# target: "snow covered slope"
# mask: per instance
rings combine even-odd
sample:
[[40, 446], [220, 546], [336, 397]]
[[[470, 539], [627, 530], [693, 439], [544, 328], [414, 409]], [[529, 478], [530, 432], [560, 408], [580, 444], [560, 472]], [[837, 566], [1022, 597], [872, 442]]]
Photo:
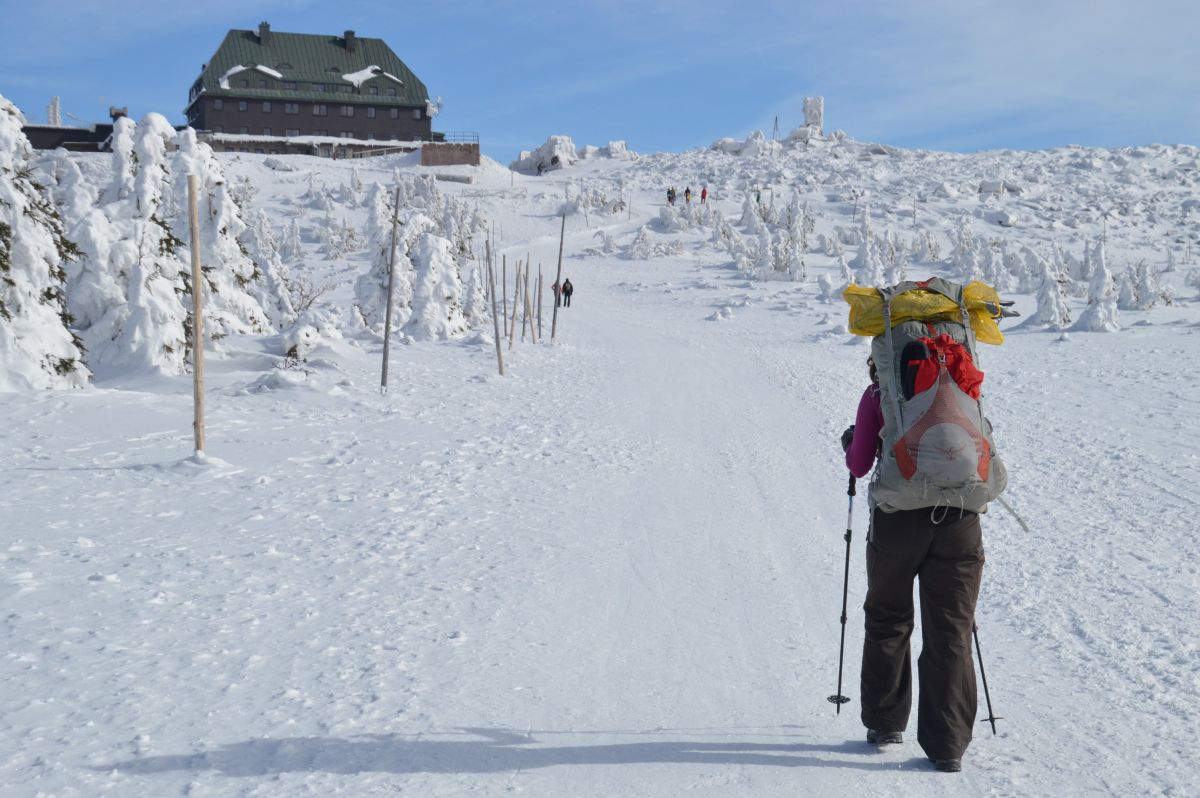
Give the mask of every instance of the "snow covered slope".
[[[380, 335], [354, 319], [355, 282], [373, 263], [365, 242], [329, 254], [327, 216], [361, 230], [369, 212], [354, 186], [430, 172], [402, 159], [348, 162], [277, 156], [296, 171], [279, 171], [258, 155], [222, 156], [233, 197], [283, 231], [295, 220], [302, 241], [290, 270], [329, 288], [314, 301], [324, 321], [309, 326], [303, 359], [286, 359], [275, 335], [228, 335], [208, 361], [208, 458], [192, 458], [189, 376], [114, 376], [87, 390], [0, 394], [5, 457], [0, 479], [0, 591], [4, 652], [0, 667], [0, 783], [4, 796], [645, 795], [1187, 795], [1199, 792], [1193, 751], [1200, 687], [1195, 619], [1200, 613], [1200, 546], [1192, 532], [1200, 467], [1194, 368], [1200, 351], [1200, 310], [1186, 276], [1195, 267], [1197, 152], [1191, 148], [944, 155], [845, 142], [744, 158], [711, 151], [584, 162], [539, 179], [490, 165], [431, 171], [473, 175], [475, 183], [437, 185], [489, 221], [512, 283], [515, 261], [529, 259], [553, 282], [561, 211], [568, 212], [563, 274], [577, 287], [572, 307], [559, 310], [557, 341], [504, 343], [508, 377], [498, 377], [490, 324], [451, 340], [393, 345], [390, 393], [379, 395]], [[918, 231], [936, 236], [946, 262], [965, 213], [974, 236], [1074, 258], [1103, 236], [1113, 272], [1146, 258], [1175, 293], [1175, 304], [1121, 312], [1116, 334], [1011, 329], [1005, 345], [980, 352], [995, 434], [1011, 471], [1007, 499], [1025, 523], [997, 506], [983, 520], [988, 558], [978, 620], [999, 735], [981, 723], [960, 775], [933, 773], [913, 741], [878, 753], [863, 742], [856, 697], [865, 506], [856, 506], [845, 678], [853, 702], [834, 715], [846, 497], [839, 439], [865, 382], [866, 343], [845, 333], [845, 304], [820, 301], [819, 277], [840, 285], [838, 259], [814, 243], [844, 239], [849, 255], [867, 203], [877, 232], [910, 243], [915, 195]], [[794, 189], [815, 220], [804, 280], [779, 280], [738, 266], [712, 216], [686, 209], [665, 233], [660, 199], [667, 186], [708, 186], [724, 219], [751, 248], [762, 239], [740, 223], [746, 196], [758, 190], [769, 235], [779, 234]], [[93, 156], [79, 165], [96, 186], [108, 182], [107, 164]], [[913, 276], [951, 273], [951, 263], [911, 261]], [[648, 257], [627, 257], [642, 228]], [[310, 192], [325, 186], [334, 203], [316, 207]], [[1021, 187], [979, 194], [986, 179]], [[1037, 304], [1029, 292], [1014, 296], [1026, 316]], [[1074, 319], [1088, 300], [1066, 291]]]

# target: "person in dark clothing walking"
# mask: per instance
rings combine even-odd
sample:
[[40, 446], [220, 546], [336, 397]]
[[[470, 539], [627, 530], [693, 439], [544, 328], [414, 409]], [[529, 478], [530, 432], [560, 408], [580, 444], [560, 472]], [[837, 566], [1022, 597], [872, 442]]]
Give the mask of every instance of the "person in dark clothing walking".
[[[923, 649], [918, 661], [918, 743], [939, 771], [957, 772], [971, 737], [977, 710], [977, 686], [971, 647], [975, 609], [985, 561], [978, 513], [943, 506], [888, 512], [872, 506], [866, 553], [867, 593], [864, 604], [865, 633], [861, 680], [861, 717], [869, 743], [880, 745], [902, 743], [912, 704], [910, 637], [914, 627], [913, 579], [919, 580]], [[847, 467], [857, 478], [867, 475], [879, 454], [883, 417], [874, 363], [868, 360], [872, 381], [860, 400], [855, 423], [842, 434]]]
[[573, 292], [573, 286], [569, 279], [565, 279], [561, 289], [563, 300], [563, 306], [568, 308], [571, 304], [571, 299]]
[[554, 295], [556, 307], [561, 306], [561, 288], [557, 280], [552, 284], [552, 291]]

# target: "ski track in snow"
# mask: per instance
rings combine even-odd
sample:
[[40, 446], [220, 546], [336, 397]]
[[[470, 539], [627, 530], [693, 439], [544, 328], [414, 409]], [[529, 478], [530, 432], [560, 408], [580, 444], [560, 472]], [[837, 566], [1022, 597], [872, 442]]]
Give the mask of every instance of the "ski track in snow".
[[[846, 497], [838, 439], [864, 386], [866, 345], [840, 331], [845, 306], [820, 304], [809, 286], [750, 283], [710, 249], [645, 263], [572, 253], [595, 244], [594, 231], [570, 218], [564, 273], [578, 286], [555, 346], [505, 345], [510, 377], [496, 377], [492, 342], [395, 346], [390, 394], [377, 393], [378, 343], [330, 342], [304, 379], [264, 384], [255, 342], [234, 340], [210, 365], [208, 463], [190, 459], [191, 389], [187, 378], [69, 393], [0, 395], [7, 459], [0, 471], [0, 584], [4, 637], [0, 778], [6, 795], [111, 796], [496, 795], [1197, 795], [1191, 751], [1200, 689], [1195, 658], [1199, 545], [1190, 531], [1200, 467], [1194, 386], [1195, 327], [1161, 324], [1112, 335], [1020, 333], [981, 354], [997, 441], [1011, 471], [1007, 499], [1032, 532], [997, 505], [983, 518], [987, 562], [979, 612], [981, 639], [1000, 735], [980, 724], [961, 775], [932, 773], [914, 740], [876, 752], [863, 742], [857, 699], [866, 485], [856, 504], [843, 692], [854, 699], [839, 717], [824, 698], [835, 690]], [[502, 215], [510, 262], [530, 251], [552, 282], [558, 220], [515, 208]], [[614, 235], [631, 236], [645, 217], [608, 225]], [[335, 181], [350, 167], [320, 164]]]

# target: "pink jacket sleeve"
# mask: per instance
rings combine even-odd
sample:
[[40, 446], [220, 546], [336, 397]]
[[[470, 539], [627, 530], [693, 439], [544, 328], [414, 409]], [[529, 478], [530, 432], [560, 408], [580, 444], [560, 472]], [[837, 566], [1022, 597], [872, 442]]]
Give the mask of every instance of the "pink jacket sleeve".
[[855, 477], [860, 478], [867, 475], [873, 467], [883, 425], [883, 417], [878, 386], [872, 385], [865, 390], [858, 407], [853, 440], [846, 453], [846, 466]]

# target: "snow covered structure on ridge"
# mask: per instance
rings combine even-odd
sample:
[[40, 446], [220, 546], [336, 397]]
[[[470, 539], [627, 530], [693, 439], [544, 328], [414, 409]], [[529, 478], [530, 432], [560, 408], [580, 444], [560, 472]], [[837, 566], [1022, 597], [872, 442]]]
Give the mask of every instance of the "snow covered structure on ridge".
[[256, 30], [230, 30], [189, 91], [186, 115], [191, 128], [218, 133], [287, 136], [345, 136], [362, 140], [432, 140], [431, 119], [440, 103], [431, 103], [426, 86], [382, 39], [362, 38], [348, 30], [341, 37], [272, 31], [265, 21]]
[[510, 164], [511, 170], [529, 173], [537, 173], [540, 165], [542, 171], [546, 171], [563, 168], [572, 165], [580, 159], [572, 139], [568, 136], [558, 135], [551, 135], [545, 143], [533, 151], [522, 151], [517, 159]]
[[24, 119], [19, 110], [0, 95], [0, 365], [0, 391], [80, 387], [86, 384], [88, 372], [84, 369], [79, 339], [67, 328], [70, 321], [64, 297], [66, 274], [62, 266], [73, 256], [74, 247], [65, 236], [57, 210], [43, 198], [29, 177], [31, 148], [21, 129]]

